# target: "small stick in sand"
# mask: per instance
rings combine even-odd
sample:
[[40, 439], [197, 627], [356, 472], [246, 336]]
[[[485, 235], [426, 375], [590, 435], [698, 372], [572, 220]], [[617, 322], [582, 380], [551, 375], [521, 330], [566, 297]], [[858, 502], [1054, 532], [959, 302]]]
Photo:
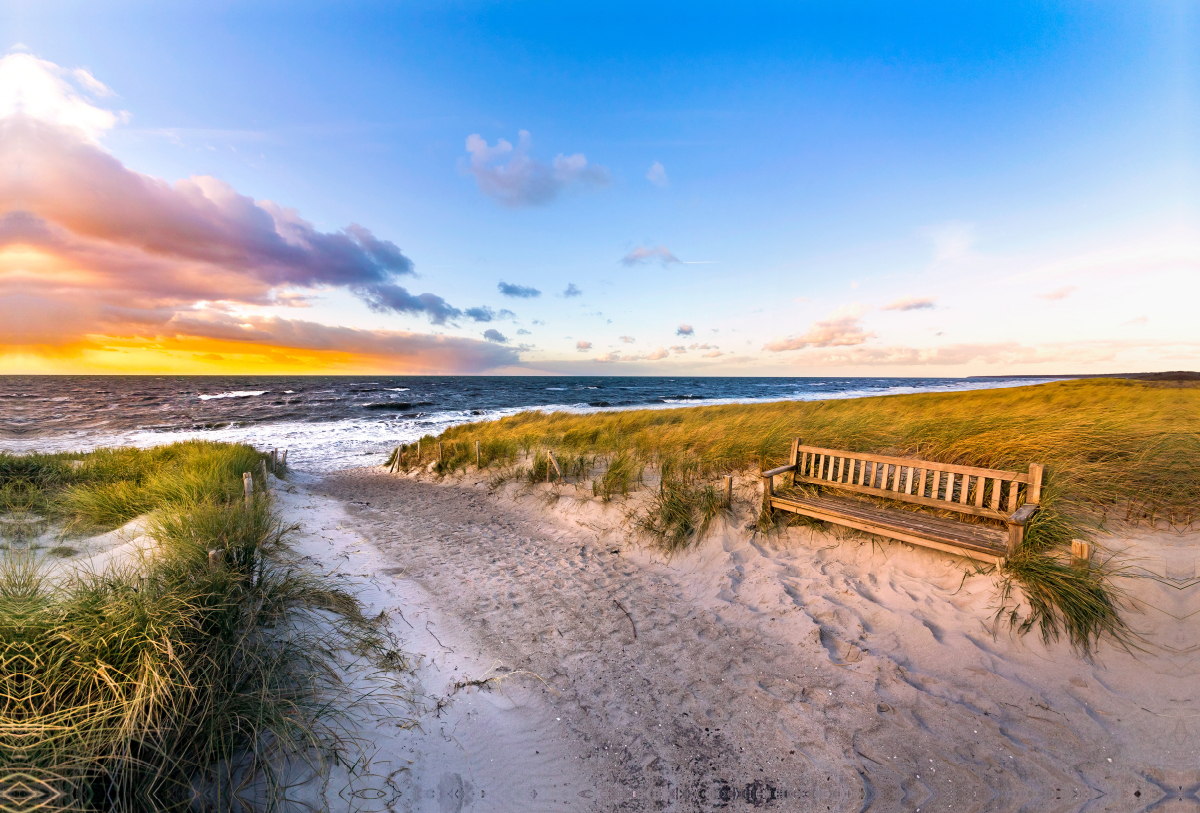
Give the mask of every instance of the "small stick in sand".
[[621, 603], [615, 599], [613, 599], [614, 604], [624, 613], [631, 623], [634, 639], [637, 640], [637, 632], [636, 625], [631, 615]]
[[245, 472], [243, 475], [243, 480], [245, 499], [245, 503], [248, 509], [252, 503], [253, 479], [251, 472]]
[[732, 506], [733, 492], [733, 476], [725, 476], [725, 502], [727, 507]]

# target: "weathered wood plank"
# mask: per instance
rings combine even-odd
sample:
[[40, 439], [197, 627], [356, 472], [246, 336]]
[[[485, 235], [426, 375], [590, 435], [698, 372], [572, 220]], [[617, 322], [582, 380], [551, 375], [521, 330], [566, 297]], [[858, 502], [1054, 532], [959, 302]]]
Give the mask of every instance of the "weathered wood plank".
[[787, 510], [842, 525], [873, 534], [943, 551], [992, 564], [1001, 564], [1005, 558], [1002, 552], [991, 550], [978, 550], [965, 545], [948, 542], [879, 525], [866, 521], [849, 518], [823, 512], [819, 510], [797, 506], [779, 498], [775, 498], [771, 500], [771, 507]]
[[821, 454], [852, 454], [860, 458], [882, 463], [905, 465], [911, 465], [915, 463], [928, 462], [932, 466], [936, 466], [944, 471], [952, 471], [958, 474], [969, 474], [977, 476], [1000, 477], [1006, 479], [1015, 479], [1021, 482], [1029, 482], [1030, 473], [990, 469], [929, 461], [924, 461], [918, 458], [885, 456], [871, 453], [850, 452], [846, 450], [831, 449], [820, 447], [802, 446], [801, 449]]

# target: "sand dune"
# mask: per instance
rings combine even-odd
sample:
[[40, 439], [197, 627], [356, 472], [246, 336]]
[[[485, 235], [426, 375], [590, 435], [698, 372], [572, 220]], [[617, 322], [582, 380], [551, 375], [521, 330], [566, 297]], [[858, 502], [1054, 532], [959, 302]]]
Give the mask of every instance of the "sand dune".
[[[1196, 746], [1196, 654], [1200, 638], [1185, 618], [1200, 609], [1194, 563], [1198, 535], [1145, 531], [1101, 540], [1140, 561], [1140, 577], [1124, 580], [1144, 609], [1133, 618], [1147, 649], [1136, 656], [1103, 644], [1094, 663], [1081, 659], [1065, 646], [990, 631], [996, 591], [989, 577], [967, 576], [961, 559], [855, 536], [794, 529], [774, 539], [755, 536], [739, 521], [719, 529], [699, 550], [667, 562], [630, 541], [621, 508], [545, 491], [489, 493], [485, 482], [433, 483], [363, 469], [300, 483], [281, 493], [284, 511], [304, 525], [300, 551], [326, 570], [338, 566], [373, 609], [402, 609], [393, 628], [425, 660], [416, 677], [426, 700], [419, 731], [376, 725], [374, 779], [396, 771], [386, 789], [396, 810], [701, 810], [762, 804], [778, 810], [1079, 810], [1194, 809], [1200, 777]], [[499, 689], [453, 689], [462, 676], [506, 675]]]

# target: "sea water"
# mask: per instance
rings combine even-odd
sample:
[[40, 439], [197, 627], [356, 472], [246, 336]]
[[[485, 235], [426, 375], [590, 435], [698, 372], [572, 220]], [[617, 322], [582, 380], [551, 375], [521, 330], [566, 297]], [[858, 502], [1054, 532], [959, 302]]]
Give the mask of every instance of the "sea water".
[[582, 413], [628, 409], [665, 409], [714, 404], [821, 400], [922, 392], [943, 392], [1025, 385], [1055, 379], [1026, 377], [950, 378], [551, 377], [385, 376], [331, 377], [313, 376], [0, 376], [0, 452], [71, 451], [116, 445], [149, 446], [195, 438], [249, 443], [261, 449], [288, 449], [290, 466], [314, 472], [381, 463], [393, 447], [459, 424], [495, 419], [528, 410]]

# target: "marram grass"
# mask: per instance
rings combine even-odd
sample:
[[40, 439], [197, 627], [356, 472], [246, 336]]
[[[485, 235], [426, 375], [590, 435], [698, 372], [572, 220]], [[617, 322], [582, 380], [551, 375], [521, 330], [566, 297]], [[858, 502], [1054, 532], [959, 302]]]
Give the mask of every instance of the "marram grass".
[[[150, 450], [106, 450], [85, 455], [0, 456], [0, 476], [10, 513], [41, 513], [73, 529], [108, 529], [149, 511], [148, 534], [158, 545], [149, 559], [67, 577], [47, 573], [36, 550], [10, 549], [0, 560], [0, 785], [31, 784], [44, 796], [58, 794], [50, 809], [149, 811], [198, 809], [245, 810], [238, 796], [251, 796], [266, 809], [280, 808], [299, 764], [315, 773], [345, 750], [344, 704], [329, 701], [345, 690], [340, 676], [348, 657], [390, 667], [403, 662], [378, 625], [362, 617], [355, 598], [321, 580], [289, 567], [279, 559], [289, 533], [260, 489], [247, 507], [242, 496], [242, 471], [256, 471], [261, 456], [248, 446], [190, 443]], [[210, 567], [211, 549], [220, 551], [220, 566]]]
[[[1113, 379], [1091, 379], [1003, 389], [836, 400], [611, 412], [584, 415], [530, 411], [496, 421], [453, 427], [438, 437], [422, 438], [422, 461], [434, 460], [439, 440], [445, 457], [434, 469], [441, 474], [475, 464], [475, 441], [479, 441], [483, 467], [512, 466], [524, 454], [550, 449], [560, 458], [581, 457], [613, 461], [623, 483], [625, 470], [658, 467], [665, 486], [638, 524], [665, 550], [676, 551], [698, 543], [713, 514], [713, 497], [706, 488], [724, 474], [750, 474], [784, 463], [792, 437], [801, 437], [804, 444], [1019, 471], [1033, 461], [1045, 465], [1042, 510], [1027, 528], [1023, 547], [1001, 571], [1002, 597], [1011, 597], [1013, 583], [1020, 584], [1027, 606], [1024, 615], [1010, 616], [1020, 630], [1037, 629], [1050, 641], [1064, 634], [1075, 647], [1087, 653], [1101, 635], [1131, 642], [1111, 567], [1100, 562], [1087, 570], [1073, 566], [1065, 552], [1072, 538], [1086, 538], [1116, 521], [1184, 527], [1200, 519], [1200, 387]], [[606, 474], [593, 477], [597, 494], [610, 498], [622, 490], [603, 486]], [[404, 447], [406, 468], [416, 463], [415, 445]]]

